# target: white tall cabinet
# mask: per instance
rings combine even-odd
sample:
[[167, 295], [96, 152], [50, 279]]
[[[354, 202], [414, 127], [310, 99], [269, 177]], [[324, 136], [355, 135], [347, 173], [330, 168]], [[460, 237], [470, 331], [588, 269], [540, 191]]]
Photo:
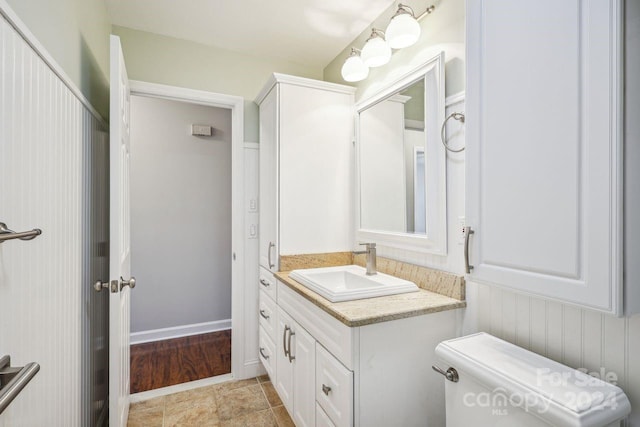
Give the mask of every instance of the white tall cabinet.
[[466, 5], [467, 21], [466, 154], [467, 172], [466, 195], [467, 224], [472, 228], [468, 260], [471, 279], [584, 306], [612, 314], [622, 315], [622, 246], [621, 35], [622, 2], [618, 0], [540, 1], [532, 3], [503, 0], [468, 0]]
[[279, 74], [274, 74], [256, 100], [260, 110], [260, 265], [271, 272], [279, 271], [279, 255], [288, 255], [348, 251], [352, 249], [352, 232], [353, 144], [354, 133], [353, 128], [354, 88], [346, 86]]
[[261, 360], [284, 404], [298, 427], [314, 426], [317, 414], [315, 382], [316, 340], [289, 315], [286, 310], [277, 306], [276, 280], [272, 274], [280, 270], [280, 255], [352, 251], [352, 209], [354, 150], [353, 144], [354, 132], [353, 128], [354, 88], [335, 84], [274, 73], [256, 100], [260, 108], [260, 152], [259, 219], [260, 269], [259, 348]]

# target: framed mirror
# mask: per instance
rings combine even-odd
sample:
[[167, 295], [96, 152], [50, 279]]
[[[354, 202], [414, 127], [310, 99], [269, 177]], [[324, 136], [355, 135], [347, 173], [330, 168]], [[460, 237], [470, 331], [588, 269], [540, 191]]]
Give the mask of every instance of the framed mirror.
[[440, 141], [440, 127], [444, 120], [444, 53], [441, 53], [356, 106], [357, 151], [356, 210], [357, 215], [356, 240], [360, 242], [375, 242], [380, 245], [444, 255], [447, 251], [446, 242], [446, 152]]

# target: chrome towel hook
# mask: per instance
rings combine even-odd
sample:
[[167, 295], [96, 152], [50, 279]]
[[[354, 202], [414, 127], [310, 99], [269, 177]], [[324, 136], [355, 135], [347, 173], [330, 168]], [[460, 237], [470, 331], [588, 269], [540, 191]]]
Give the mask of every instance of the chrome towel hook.
[[34, 229], [30, 231], [20, 232], [16, 232], [8, 228], [5, 223], [0, 222], [0, 243], [1, 243], [7, 240], [17, 239], [24, 240], [31, 240], [42, 234], [42, 230], [38, 229]]
[[448, 146], [446, 139], [445, 132], [445, 127], [448, 120], [452, 118], [459, 121], [464, 124], [465, 122], [465, 116], [463, 113], [453, 112], [445, 119], [442, 125], [441, 130], [441, 140], [444, 146], [447, 150], [455, 153], [464, 151], [465, 147], [458, 149], [454, 149]]

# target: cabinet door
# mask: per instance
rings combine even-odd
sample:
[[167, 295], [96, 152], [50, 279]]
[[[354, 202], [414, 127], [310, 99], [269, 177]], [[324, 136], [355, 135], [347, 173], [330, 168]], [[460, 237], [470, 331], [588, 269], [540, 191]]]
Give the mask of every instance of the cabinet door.
[[472, 266], [470, 279], [569, 302], [617, 314], [621, 313], [621, 210], [620, 69], [620, 31], [621, 1], [611, 0], [515, 2], [510, 0], [467, 0], [466, 170], [466, 198], [467, 222], [473, 229], [469, 261]]
[[311, 427], [315, 425], [315, 339], [296, 323], [293, 327], [292, 353], [294, 370], [293, 386], [294, 394], [294, 406], [293, 419], [297, 427]]
[[276, 379], [275, 386], [280, 398], [291, 415], [294, 409], [293, 400], [294, 396], [293, 391], [293, 364], [288, 354], [289, 336], [293, 322], [290, 316], [287, 315], [285, 311], [278, 307], [277, 312], [277, 321], [276, 350]]
[[278, 90], [276, 85], [260, 105], [260, 149], [259, 218], [260, 265], [273, 272], [278, 271], [278, 239], [277, 220], [278, 216], [277, 207], [278, 191], [277, 187], [278, 177], [278, 110], [277, 106]]

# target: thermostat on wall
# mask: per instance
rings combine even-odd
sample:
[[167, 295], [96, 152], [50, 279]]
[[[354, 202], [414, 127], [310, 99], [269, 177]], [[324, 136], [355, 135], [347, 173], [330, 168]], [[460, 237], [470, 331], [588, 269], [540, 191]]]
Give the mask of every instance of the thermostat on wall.
[[212, 126], [204, 125], [200, 125], [192, 124], [191, 129], [191, 134], [194, 136], [212, 136], [213, 134], [214, 129]]

